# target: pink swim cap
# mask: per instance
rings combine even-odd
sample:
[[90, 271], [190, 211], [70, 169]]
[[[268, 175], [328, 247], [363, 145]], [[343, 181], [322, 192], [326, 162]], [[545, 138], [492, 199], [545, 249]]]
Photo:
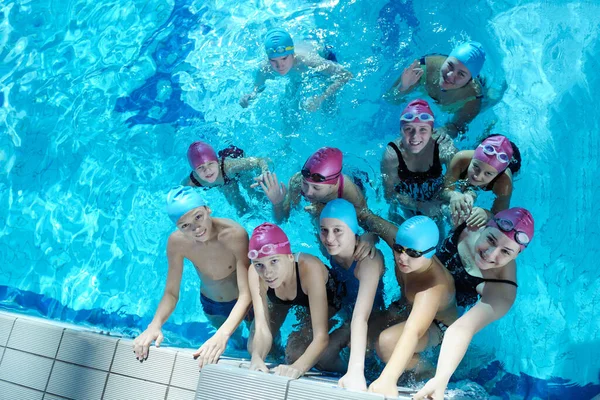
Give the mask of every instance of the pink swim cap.
[[269, 223], [263, 223], [254, 229], [249, 242], [249, 250], [248, 257], [252, 260], [278, 254], [292, 254], [288, 237], [282, 229], [276, 225]]
[[[400, 118], [401, 126], [406, 123], [413, 122], [421, 122], [428, 123], [432, 128], [434, 123], [434, 115], [428, 103], [424, 100], [420, 99], [417, 99], [410, 102], [405, 108], [402, 113]], [[418, 117], [422, 114], [428, 114], [432, 118], [428, 120], [423, 120]]]
[[189, 146], [187, 154], [189, 164], [194, 171], [198, 166], [210, 161], [218, 161], [217, 155], [212, 147], [208, 144], [200, 141], [196, 141]]
[[341, 175], [343, 156], [342, 152], [338, 148], [322, 147], [307, 159], [301, 171], [303, 177], [307, 182], [329, 184], [335, 184]]
[[520, 245], [521, 251], [525, 249], [532, 239], [534, 234], [534, 221], [530, 212], [523, 208], [516, 207], [498, 212], [488, 223], [487, 225], [498, 229], [510, 239]]
[[479, 160], [488, 164], [498, 171], [498, 173], [502, 173], [510, 164], [513, 156], [513, 149], [510, 141], [505, 137], [501, 135], [495, 135], [485, 139], [475, 150], [473, 158]]

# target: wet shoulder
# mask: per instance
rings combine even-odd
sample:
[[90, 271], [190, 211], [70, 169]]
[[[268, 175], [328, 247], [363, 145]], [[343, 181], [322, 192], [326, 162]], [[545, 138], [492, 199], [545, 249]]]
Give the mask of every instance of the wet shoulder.
[[222, 218], [213, 218], [213, 223], [218, 231], [218, 240], [237, 240], [245, 238], [248, 239], [248, 234], [244, 228], [238, 223], [230, 219]]

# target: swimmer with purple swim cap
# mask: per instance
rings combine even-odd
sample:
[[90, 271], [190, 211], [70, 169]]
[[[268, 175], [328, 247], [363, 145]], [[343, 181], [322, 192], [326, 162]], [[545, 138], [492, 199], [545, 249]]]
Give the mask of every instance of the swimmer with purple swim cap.
[[260, 169], [261, 175], [269, 170], [269, 159], [258, 157], [244, 157], [244, 151], [232, 145], [216, 153], [213, 147], [207, 143], [200, 141], [195, 141], [189, 147], [187, 153], [188, 163], [192, 170], [189, 175], [183, 180], [182, 185], [200, 187], [207, 189], [214, 187], [226, 188], [225, 194], [229, 202], [242, 214], [248, 212], [249, 207], [240, 192], [240, 188], [238, 184], [240, 175], [251, 171]]
[[484, 94], [484, 88], [478, 78], [485, 62], [486, 54], [481, 44], [474, 41], [468, 41], [455, 47], [448, 56], [438, 55], [437, 54], [425, 56], [409, 65], [383, 97], [392, 104], [402, 104], [405, 100], [407, 94], [422, 85], [425, 92], [446, 111], [454, 114], [453, 120], [439, 129], [440, 133], [445, 133], [454, 138], [460, 133], [466, 130], [468, 124], [480, 111]]
[[141, 362], [147, 359], [150, 345], [154, 342], [158, 348], [163, 340], [162, 327], [174, 310], [179, 300], [184, 258], [191, 261], [200, 279], [200, 300], [204, 314], [217, 330], [194, 354], [199, 363], [200, 368], [208, 364], [216, 363], [225, 349], [228, 341], [247, 314], [251, 302], [251, 298], [247, 280], [249, 263], [248, 256], [248, 235], [241, 225], [229, 219], [213, 218], [202, 192], [189, 186], [177, 186], [167, 193], [166, 210], [169, 217], [177, 229], [169, 236], [167, 244], [167, 254], [168, 268], [164, 293], [153, 319], [144, 332], [135, 339], [133, 346], [136, 357]]
[[336, 311], [329, 306], [329, 300], [333, 293], [333, 283], [325, 266], [318, 258], [306, 253], [292, 253], [292, 244], [283, 230], [275, 224], [264, 223], [255, 228], [250, 239], [248, 256], [252, 261], [248, 275], [250, 290], [252, 294], [255, 321], [248, 343], [248, 350], [251, 355], [250, 370], [269, 372], [265, 359], [273, 345], [278, 345], [282, 341], [273, 339], [280, 335], [280, 328], [292, 307], [303, 312], [296, 312], [297, 323], [293, 332], [289, 336], [285, 350], [285, 363], [277, 366], [272, 370], [275, 374], [295, 379], [301, 376], [316, 365], [329, 343], [329, 319]]
[[239, 102], [243, 108], [247, 108], [250, 104], [265, 88], [266, 81], [275, 79], [282, 76], [290, 76], [290, 90], [286, 90], [286, 95], [296, 96], [299, 86], [305, 83], [302, 76], [311, 71], [330, 78], [333, 82], [324, 89], [323, 93], [304, 100], [303, 108], [310, 112], [317, 111], [326, 99], [331, 98], [354, 76], [338, 63], [328, 60], [315, 53], [300, 49], [294, 43], [289, 33], [281, 28], [275, 28], [268, 31], [264, 40], [264, 46], [267, 59], [259, 69], [256, 75], [252, 92], [243, 96]]
[[497, 213], [486, 225], [476, 230], [466, 229], [466, 224], [460, 225], [438, 248], [436, 256], [442, 263], [453, 277], [455, 282], [457, 305], [468, 310], [446, 330], [438, 359], [436, 374], [413, 398], [421, 400], [433, 397], [442, 399], [448, 383], [457, 367], [461, 362], [474, 336], [479, 332], [508, 313], [515, 301], [518, 288], [517, 282], [516, 259], [529, 246], [534, 235], [534, 220], [530, 212], [524, 208], [514, 207]]
[[[513, 189], [513, 177], [520, 170], [521, 162], [521, 156], [518, 147], [504, 136], [495, 134], [489, 136], [480, 143], [475, 150], [465, 150], [457, 153], [452, 160], [446, 174], [445, 188], [442, 197], [449, 202], [452, 220], [455, 227], [465, 222], [470, 227], [483, 227], [495, 213], [509, 208]], [[480, 207], [474, 207], [476, 194], [479, 190], [492, 192], [495, 196], [491, 210], [486, 210]]]
[[407, 220], [399, 227], [389, 223], [382, 237], [393, 251], [397, 283], [401, 288], [402, 298], [391, 306], [390, 310], [406, 308], [411, 310], [407, 320], [392, 326], [381, 333], [377, 341], [377, 352], [380, 358], [386, 365], [379, 378], [370, 385], [369, 391], [393, 397], [398, 397], [397, 382], [407, 369], [419, 374], [425, 373], [432, 368], [426, 360], [421, 361], [420, 353], [440, 344], [445, 331], [457, 318], [458, 314], [454, 298], [455, 294], [454, 281], [451, 275], [436, 257], [436, 249], [440, 236], [437, 224], [431, 219], [425, 216], [416, 216]]

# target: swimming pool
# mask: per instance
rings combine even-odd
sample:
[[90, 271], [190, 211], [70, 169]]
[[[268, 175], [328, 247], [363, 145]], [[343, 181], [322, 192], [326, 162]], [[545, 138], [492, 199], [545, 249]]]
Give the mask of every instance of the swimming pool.
[[[598, 256], [598, 185], [594, 180], [599, 157], [598, 113], [593, 104], [594, 92], [600, 89], [597, 55], [600, 7], [590, 3], [490, 1], [456, 7], [456, 2], [314, 1], [259, 2], [141, 1], [37, 1], [3, 2], [0, 20], [1, 67], [0, 94], [1, 235], [0, 278], [2, 306], [101, 326], [125, 334], [132, 334], [152, 316], [162, 293], [166, 271], [165, 243], [172, 226], [163, 209], [164, 192], [186, 174], [185, 150], [193, 140], [207, 139], [218, 149], [234, 142], [248, 153], [282, 159], [275, 171], [286, 179], [321, 144], [339, 147], [347, 153], [346, 164], [369, 173], [367, 192], [370, 208], [382, 213], [386, 210], [379, 188], [378, 165], [383, 146], [397, 133], [397, 108], [380, 101], [380, 96], [407, 61], [431, 52], [447, 52], [453, 42], [467, 36], [481, 41], [489, 53], [484, 73], [503, 98], [476, 118], [462, 148], [471, 144], [490, 121], [519, 144], [524, 160], [512, 203], [532, 208], [538, 227], [536, 239], [519, 264], [519, 297], [511, 313], [475, 338], [478, 349], [468, 360], [494, 360], [476, 377], [467, 370], [463, 376], [480, 383], [493, 381], [488, 391], [501, 397], [506, 390], [527, 398], [591, 397], [599, 392], [600, 326], [600, 270], [588, 261]], [[266, 28], [283, 23], [296, 38], [310, 37], [333, 46], [339, 58], [356, 76], [338, 97], [339, 109], [334, 117], [304, 114], [297, 132], [283, 132], [279, 108], [283, 85], [269, 84], [263, 97], [245, 111], [236, 102], [251, 87], [252, 73], [263, 55], [260, 43]], [[181, 299], [168, 328], [184, 341], [197, 345], [205, 337], [195, 271], [185, 268]], [[307, 216], [297, 215], [284, 229], [304, 243], [302, 251], [318, 252]], [[240, 219], [248, 230], [261, 223], [271, 210], [261, 196], [250, 198], [257, 211]], [[216, 193], [209, 194], [219, 217], [236, 214]]]

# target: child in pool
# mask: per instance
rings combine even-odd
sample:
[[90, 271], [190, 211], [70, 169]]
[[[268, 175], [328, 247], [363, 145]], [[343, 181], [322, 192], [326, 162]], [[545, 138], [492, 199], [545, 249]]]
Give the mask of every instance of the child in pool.
[[136, 338], [133, 344], [134, 352], [138, 360], [143, 361], [148, 357], [149, 347], [154, 340], [158, 348], [164, 339], [161, 329], [175, 308], [179, 299], [184, 257], [192, 262], [200, 279], [200, 298], [205, 316], [217, 329], [216, 333], [194, 353], [194, 357], [199, 359], [200, 368], [207, 364], [216, 363], [226, 347], [228, 340], [243, 320], [251, 303], [251, 297], [248, 285], [248, 234], [238, 223], [228, 219], [211, 217], [211, 211], [198, 191], [190, 187], [179, 186], [169, 192], [167, 198], [167, 211], [170, 218], [177, 225], [177, 230], [170, 235], [167, 244], [168, 271], [165, 290], [154, 317], [145, 331]]
[[[520, 152], [516, 145], [503, 136], [499, 135], [490, 135], [474, 150], [459, 151], [453, 158], [446, 175], [446, 182], [443, 197], [447, 198], [450, 204], [450, 210], [454, 226], [458, 226], [464, 222], [470, 227], [483, 227], [495, 213], [509, 208], [513, 187], [513, 176], [520, 170], [521, 162]], [[486, 210], [480, 207], [472, 207], [476, 196], [473, 189], [492, 191], [495, 196], [491, 211]]]
[[265, 82], [270, 79], [275, 79], [279, 76], [288, 76], [290, 80], [290, 85], [286, 91], [286, 96], [295, 97], [299, 87], [303, 83], [305, 74], [311, 71], [331, 78], [332, 82], [322, 93], [306, 100], [303, 105], [304, 109], [311, 112], [317, 111], [326, 99], [330, 98], [342, 88], [353, 76], [350, 72], [337, 63], [323, 58], [316, 54], [297, 52], [292, 39], [288, 32], [280, 28], [273, 28], [266, 35], [264, 44], [268, 59], [259, 69], [256, 75], [253, 90], [240, 99], [240, 105], [245, 109], [265, 88]]
[[260, 169], [262, 175], [267, 172], [269, 159], [258, 157], [244, 157], [244, 151], [234, 146], [230, 146], [216, 153], [212, 146], [204, 142], [196, 141], [189, 146], [187, 156], [189, 164], [192, 169], [188, 177], [183, 180], [182, 185], [207, 188], [217, 187], [221, 190], [231, 204], [235, 206], [239, 213], [243, 214], [249, 211], [248, 205], [240, 192], [238, 181], [240, 175], [247, 172]]
[[454, 48], [449, 56], [437, 55], [430, 55], [414, 61], [401, 75], [384, 95], [386, 100], [394, 104], [402, 104], [408, 94], [421, 84], [429, 96], [443, 107], [454, 113], [453, 119], [440, 130], [454, 138], [460, 133], [466, 131], [468, 123], [474, 119], [480, 111], [484, 94], [481, 81], [477, 78], [483, 66], [485, 59], [485, 53], [480, 43], [471, 41], [461, 44]]

